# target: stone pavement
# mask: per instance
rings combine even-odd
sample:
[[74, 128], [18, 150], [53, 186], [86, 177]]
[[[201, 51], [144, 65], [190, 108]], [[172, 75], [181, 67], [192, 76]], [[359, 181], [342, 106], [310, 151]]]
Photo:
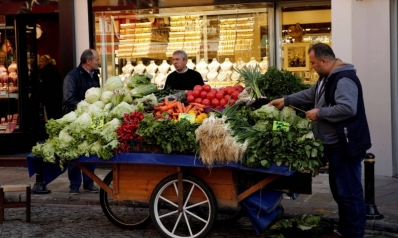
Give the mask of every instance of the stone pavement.
[[[283, 199], [282, 204], [285, 210], [284, 217], [300, 216], [304, 214], [320, 215], [324, 219], [332, 219], [337, 221], [338, 217], [337, 210], [337, 206], [334, 201], [330, 192], [327, 174], [319, 174], [313, 178], [312, 187], [313, 190], [311, 195], [306, 195], [300, 194], [296, 200], [287, 199]], [[398, 178], [380, 176], [376, 176], [375, 181], [375, 204], [379, 212], [385, 218], [378, 220], [367, 220], [366, 230], [370, 230], [398, 234]], [[66, 173], [64, 173], [46, 187], [52, 192], [48, 194], [32, 194], [32, 206], [38, 206], [45, 204], [80, 205], [99, 205], [99, 195], [80, 190], [80, 195], [69, 195], [69, 181]], [[29, 178], [27, 168], [19, 167], [0, 167], [0, 184], [29, 184], [33, 187], [36, 181], [36, 176]], [[111, 169], [110, 167], [98, 167], [95, 172], [102, 180]]]

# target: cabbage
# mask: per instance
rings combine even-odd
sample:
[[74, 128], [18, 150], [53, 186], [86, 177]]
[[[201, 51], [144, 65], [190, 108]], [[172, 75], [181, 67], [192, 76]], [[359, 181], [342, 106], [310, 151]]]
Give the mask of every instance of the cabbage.
[[101, 109], [103, 109], [105, 105], [106, 104], [102, 101], [96, 101], [98, 102], [94, 102], [92, 105], [96, 106]]
[[113, 77], [109, 77], [106, 81], [106, 85], [105, 86], [107, 91], [114, 91], [123, 88], [123, 82], [120, 76], [111, 76]]
[[158, 91], [156, 84], [146, 84], [144, 85], [139, 85], [134, 88], [129, 92], [131, 92], [131, 96], [136, 98], [139, 97], [139, 98], [144, 96], [155, 92]]
[[122, 102], [119, 104], [114, 108], [110, 111], [109, 115], [113, 120], [113, 118], [117, 118], [121, 120], [124, 118], [124, 114], [126, 113], [129, 114], [132, 112], [133, 112], [138, 109], [137, 106], [133, 105], [131, 105], [125, 102]]
[[112, 103], [108, 103], [104, 106], [103, 110], [106, 112], [112, 111], [110, 110], [113, 108], [113, 104]]
[[75, 110], [76, 114], [76, 116], [79, 116], [87, 111], [88, 108], [91, 104], [86, 101], [87, 100], [84, 100], [80, 101], [77, 105], [77, 109]]
[[[87, 112], [91, 117], [100, 117], [106, 114], [104, 112], [101, 108], [94, 104], [93, 104], [88, 107]], [[98, 102], [100, 102], [99, 100]]]
[[158, 106], [158, 101], [156, 96], [152, 93], [152, 94], [147, 95], [141, 98], [138, 98], [134, 100], [134, 102], [140, 110], [151, 111], [154, 107]]
[[99, 100], [100, 100], [101, 94], [101, 88], [91, 87], [93, 88], [88, 89], [85, 94], [85, 100], [89, 103], [91, 104]]
[[129, 92], [129, 90], [126, 86], [123, 90], [123, 91], [127, 93], [124, 93], [123, 101], [128, 103], [132, 103], [132, 101], [133, 101], [131, 96]]
[[294, 109], [290, 107], [284, 107], [280, 112], [280, 119], [278, 120], [282, 121], [287, 122], [291, 125], [295, 124], [297, 117], [296, 113]]
[[133, 88], [139, 85], [149, 84], [151, 83], [152, 75], [144, 74], [135, 74], [129, 78], [127, 82], [127, 87], [132, 88]]
[[266, 118], [274, 120], [279, 120], [279, 115], [280, 111], [275, 107], [273, 106], [263, 105], [262, 107], [254, 111], [254, 116], [261, 119], [265, 119]]
[[111, 91], [105, 91], [103, 92], [102, 92], [100, 100], [106, 104], [110, 102], [111, 102], [112, 96], [115, 94]]

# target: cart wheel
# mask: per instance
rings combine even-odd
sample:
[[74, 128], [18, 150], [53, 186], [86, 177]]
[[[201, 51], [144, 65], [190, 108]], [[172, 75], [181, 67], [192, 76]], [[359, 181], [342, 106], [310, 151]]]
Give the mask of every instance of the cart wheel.
[[[149, 208], [149, 203], [144, 203], [135, 201], [127, 200], [113, 200], [112, 195], [109, 195], [106, 191], [101, 188], [100, 191], [100, 201], [101, 207], [103, 211], [106, 216], [112, 223], [121, 228], [134, 229], [138, 229], [146, 227], [151, 221], [150, 217]], [[113, 190], [113, 173], [111, 170], [106, 176], [103, 181]]]
[[[217, 202], [213, 193], [206, 183], [199, 179], [193, 176], [185, 175], [183, 179], [183, 208], [182, 212], [178, 212], [178, 203], [177, 199], [178, 195], [178, 179], [177, 175], [171, 175], [160, 182], [155, 188], [151, 196], [150, 205], [150, 211], [152, 220], [157, 231], [164, 237], [206, 237], [213, 225], [216, 217]], [[195, 212], [198, 207], [202, 207], [203, 210], [209, 211], [205, 217], [200, 216]]]

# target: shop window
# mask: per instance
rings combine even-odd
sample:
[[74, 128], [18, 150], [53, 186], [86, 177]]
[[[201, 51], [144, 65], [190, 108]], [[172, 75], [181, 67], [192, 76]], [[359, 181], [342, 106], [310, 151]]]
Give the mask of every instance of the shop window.
[[234, 4], [230, 5], [175, 8], [133, 10], [129, 11], [95, 12], [95, 24], [96, 48], [100, 52], [102, 64], [101, 75], [103, 82], [111, 76], [120, 75], [124, 80], [134, 73], [144, 72], [153, 74], [153, 82], [161, 88], [165, 81], [165, 77], [173, 68], [171, 60], [173, 51], [181, 49], [187, 52], [189, 60], [189, 67], [201, 73], [205, 81], [214, 86], [234, 85], [239, 78], [234, 72], [234, 67], [261, 66], [264, 71], [269, 64], [268, 8], [266, 4]]
[[9, 133], [18, 132], [20, 128], [19, 107], [19, 88], [20, 84], [18, 79], [16, 59], [15, 57], [16, 53], [15, 46], [15, 34], [13, 22], [6, 21], [6, 16], [0, 16], [0, 91], [0, 133]]
[[326, 43], [331, 46], [332, 42], [331, 13], [331, 5], [320, 5], [318, 6], [286, 7], [281, 7], [281, 29], [280, 52], [281, 68], [291, 71], [292, 73], [301, 78], [306, 83], [312, 84], [316, 82], [318, 78], [317, 73], [312, 69], [310, 67], [308, 60], [308, 50], [311, 45], [320, 42]]

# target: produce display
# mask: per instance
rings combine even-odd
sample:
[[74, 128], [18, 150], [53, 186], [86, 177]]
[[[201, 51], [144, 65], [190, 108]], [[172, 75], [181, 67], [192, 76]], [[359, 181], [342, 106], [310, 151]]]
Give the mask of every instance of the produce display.
[[[320, 166], [323, 147], [319, 140], [315, 140], [311, 132], [310, 121], [297, 115], [293, 108], [285, 108], [280, 111], [272, 106], [262, 105], [259, 109], [251, 107], [250, 103], [261, 97], [267, 96], [268, 89], [264, 87], [268, 72], [278, 74], [272, 69], [263, 75], [255, 69], [240, 70], [243, 80], [238, 85], [221, 88], [213, 88], [209, 85], [197, 86], [191, 91], [158, 90], [155, 85], [150, 83], [151, 76], [142, 74], [135, 74], [123, 83], [119, 76], [108, 78], [104, 88], [91, 88], [86, 92], [85, 99], [78, 104], [76, 110], [57, 120], [52, 119], [47, 122], [46, 128], [49, 138], [43, 143], [35, 145], [32, 150], [34, 156], [43, 158], [45, 162], [55, 162], [58, 157], [61, 167], [64, 161], [76, 159], [81, 156], [95, 155], [105, 160], [111, 158], [114, 153], [133, 153], [141, 150], [142, 146], [151, 146], [150, 150], [145, 152], [197, 154], [209, 168], [216, 163], [220, 164], [233, 162], [252, 167], [257, 166], [269, 167], [271, 164], [284, 165], [296, 170], [313, 169]], [[295, 76], [285, 77], [285, 84], [297, 84]], [[280, 70], [281, 75], [286, 73]], [[245, 89], [241, 84], [246, 85]]]

